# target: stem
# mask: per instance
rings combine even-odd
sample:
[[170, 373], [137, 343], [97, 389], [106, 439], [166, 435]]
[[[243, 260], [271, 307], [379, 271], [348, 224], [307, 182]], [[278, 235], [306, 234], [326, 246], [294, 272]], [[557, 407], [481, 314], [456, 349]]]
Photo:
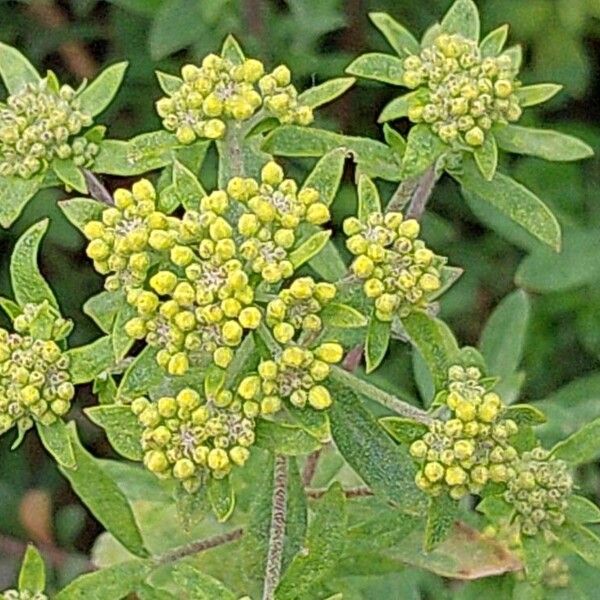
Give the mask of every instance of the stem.
[[320, 448], [309, 455], [305, 464], [302, 474], [302, 482], [304, 487], [308, 487], [312, 481], [314, 477], [317, 467], [321, 452]]
[[195, 555], [199, 553], [230, 542], [235, 541], [241, 538], [243, 534], [243, 528], [237, 528], [227, 533], [200, 540], [178, 548], [169, 551], [157, 558], [157, 564], [165, 564], [177, 561], [188, 556]]
[[94, 199], [112, 206], [115, 204], [110, 193], [100, 180], [88, 169], [82, 169], [83, 174], [90, 194]]
[[219, 157], [218, 182], [219, 189], [226, 189], [227, 184], [230, 179], [237, 176], [244, 177], [245, 173], [242, 144], [242, 139], [245, 134], [245, 130], [238, 123], [231, 121], [228, 125], [224, 138], [216, 143], [218, 153]]
[[286, 456], [277, 455], [275, 459], [274, 476], [274, 483], [271, 522], [269, 536], [269, 544], [263, 594], [263, 600], [274, 600], [275, 592], [280, 580], [281, 574], [287, 513], [287, 499], [288, 465]]
[[398, 187], [387, 207], [387, 211], [402, 211], [407, 204], [406, 217], [420, 220], [425, 210], [427, 203], [436, 184], [439, 178], [434, 165], [429, 168], [418, 178], [412, 178], [402, 182]]
[[[353, 498], [366, 497], [370, 497], [374, 495], [373, 491], [368, 487], [364, 486], [362, 487], [343, 489], [345, 497], [349, 499]], [[309, 498], [314, 499], [319, 499], [329, 490], [325, 489], [307, 489], [306, 494]]]
[[354, 391], [378, 402], [399, 415], [409, 418], [417, 422], [428, 424], [432, 423], [432, 418], [429, 414], [414, 406], [349, 373], [340, 367], [332, 366], [330, 377], [343, 385], [347, 386]]

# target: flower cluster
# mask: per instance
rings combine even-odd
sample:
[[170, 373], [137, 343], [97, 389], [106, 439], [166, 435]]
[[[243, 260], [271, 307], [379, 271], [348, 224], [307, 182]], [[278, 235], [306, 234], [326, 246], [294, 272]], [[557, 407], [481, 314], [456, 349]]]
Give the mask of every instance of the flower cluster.
[[27, 84], [16, 93], [9, 96], [4, 107], [0, 108], [0, 176], [17, 176], [27, 179], [39, 172], [44, 171], [55, 157], [62, 159], [72, 158], [78, 166], [90, 165], [98, 151], [98, 146], [82, 137], [71, 139], [92, 123], [92, 117], [80, 109], [75, 91], [68, 85], [61, 86], [58, 90], [54, 90], [48, 80], [45, 79], [36, 84]]
[[42, 592], [32, 592], [28, 590], [22, 590], [18, 591], [13, 589], [14, 590], [7, 590], [0, 593], [0, 600], [48, 600], [48, 596]]
[[59, 341], [65, 338], [71, 331], [73, 324], [71, 320], [61, 317], [57, 310], [50, 306], [47, 300], [41, 303], [28, 303], [23, 306], [20, 314], [15, 317], [13, 323], [13, 327], [16, 332], [22, 335], [28, 335], [34, 338], [38, 339]]
[[230, 472], [233, 466], [243, 466], [249, 455], [249, 448], [254, 442], [254, 418], [258, 413], [258, 405], [253, 402], [242, 402], [234, 399], [230, 391], [222, 390], [209, 398], [203, 397], [193, 389], [185, 388], [175, 397], [162, 397], [156, 403], [142, 397], [132, 401], [131, 408], [143, 427], [142, 442], [145, 466], [159, 477], [177, 479], [189, 493], [194, 491], [205, 481], [206, 477], [223, 478]]
[[516, 475], [508, 483], [508, 488], [504, 494], [504, 499], [515, 507], [522, 534], [530, 536], [536, 535], [540, 530], [550, 529], [555, 526], [559, 526], [565, 521], [565, 513], [573, 486], [573, 481], [566, 463], [550, 456], [549, 452], [539, 446], [531, 451], [523, 454], [519, 462], [515, 465]]
[[441, 34], [418, 55], [407, 56], [404, 60], [403, 82], [406, 87], [419, 90], [409, 96], [408, 116], [411, 121], [427, 123], [443, 142], [452, 145], [466, 144], [472, 147], [481, 146], [485, 140], [486, 133], [494, 123], [514, 122], [520, 118], [522, 111], [515, 91], [521, 84], [515, 79], [517, 72], [509, 54], [505, 54], [495, 57], [483, 57], [476, 43], [459, 35]]
[[343, 349], [340, 344], [325, 341], [312, 350], [293, 344], [287, 345], [280, 354], [271, 360], [261, 360], [257, 373], [245, 377], [238, 386], [237, 394], [242, 400], [259, 402], [261, 415], [272, 415], [281, 410], [284, 401], [289, 401], [293, 406], [304, 408], [307, 404], [317, 410], [327, 409], [332, 403], [331, 395], [324, 382], [330, 374], [331, 364], [338, 363], [343, 358]]
[[319, 314], [324, 306], [334, 298], [337, 292], [335, 285], [325, 282], [316, 282], [310, 277], [303, 277], [294, 280], [290, 286], [280, 291], [278, 297], [268, 303], [266, 310], [266, 323], [272, 329], [273, 335], [278, 342], [285, 344], [289, 342], [295, 337], [297, 332], [309, 335], [314, 335], [321, 331], [323, 324]]
[[54, 341], [37, 339], [0, 329], [0, 434], [17, 424], [22, 432], [31, 427], [34, 420], [46, 425], [51, 424], [68, 412], [74, 395], [74, 386], [70, 381], [69, 360]]
[[350, 252], [356, 256], [350, 268], [354, 275], [364, 281], [363, 288], [365, 295], [375, 302], [376, 315], [380, 320], [389, 321], [395, 316], [405, 317], [415, 310], [427, 307], [429, 297], [441, 287], [440, 267], [446, 262], [427, 248], [422, 240], [417, 239], [420, 231], [419, 223], [413, 219], [404, 219], [400, 212], [390, 212], [385, 215], [374, 213], [369, 215], [366, 224], [354, 217], [347, 218], [343, 223], [344, 232], [348, 237], [346, 245]]
[[156, 103], [157, 111], [166, 130], [174, 132], [180, 144], [189, 144], [200, 138], [219, 139], [225, 134], [228, 120], [244, 121], [250, 118], [262, 107], [282, 123], [295, 123], [307, 126], [313, 119], [312, 110], [298, 102], [298, 93], [290, 81], [291, 77], [289, 69], [282, 65], [266, 76], [263, 63], [255, 59], [246, 59], [240, 64], [235, 64], [226, 58], [211, 54], [204, 58], [200, 67], [189, 64], [181, 69], [182, 83], [177, 89]]
[[[438, 495], [446, 489], [452, 498], [459, 499], [468, 493], [479, 493], [487, 482], [505, 483], [515, 476], [514, 462], [519, 455], [508, 439], [518, 431], [514, 421], [502, 417], [503, 406], [500, 397], [493, 392], [475, 393], [463, 396], [456, 391], [449, 391], [446, 402], [450, 413], [448, 420], [434, 420], [429, 427], [429, 431], [410, 445], [410, 454], [421, 463], [416, 478], [417, 485], [428, 494]], [[454, 378], [459, 374], [460, 366], [452, 366], [450, 372]], [[470, 367], [472, 380], [478, 379], [476, 369]]]

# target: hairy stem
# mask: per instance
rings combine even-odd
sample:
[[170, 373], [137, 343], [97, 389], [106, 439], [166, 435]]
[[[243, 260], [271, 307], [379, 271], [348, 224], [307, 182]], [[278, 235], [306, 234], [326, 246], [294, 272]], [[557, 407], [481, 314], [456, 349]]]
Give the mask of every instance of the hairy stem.
[[235, 541], [241, 538], [243, 534], [243, 528], [237, 528], [227, 533], [200, 540], [181, 547], [170, 550], [157, 558], [157, 564], [165, 564], [177, 561], [188, 556], [194, 555], [199, 553], [230, 542]]
[[[344, 494], [346, 498], [350, 498], [369, 497], [374, 495], [373, 491], [368, 487], [364, 486], [362, 487], [352, 488], [343, 490]], [[329, 490], [325, 489], [307, 489], [306, 494], [309, 498], [314, 499], [318, 499], [322, 497]]]
[[434, 164], [420, 176], [416, 178], [412, 178], [401, 182], [389, 203], [387, 209], [389, 211], [401, 211], [408, 205], [405, 217], [420, 220], [425, 210], [427, 203], [436, 184], [439, 178]]
[[113, 199], [110, 193], [100, 180], [96, 176], [96, 175], [86, 168], [82, 170], [88, 189], [89, 193], [94, 199], [112, 206], [114, 203]]
[[276, 589], [280, 580], [281, 574], [285, 535], [287, 512], [288, 463], [285, 456], [277, 455], [275, 459], [274, 476], [274, 485], [272, 501], [272, 511], [269, 538], [269, 543], [263, 593], [262, 600], [274, 600]]
[[306, 487], [310, 485], [315, 474], [322, 449], [318, 449], [309, 455], [304, 466], [301, 479], [304, 487]]
[[426, 412], [410, 404], [351, 374], [339, 367], [333, 366], [331, 372], [331, 377], [338, 382], [351, 388], [356, 392], [374, 400], [401, 416], [410, 418], [415, 421], [427, 424], [431, 423], [432, 419]]

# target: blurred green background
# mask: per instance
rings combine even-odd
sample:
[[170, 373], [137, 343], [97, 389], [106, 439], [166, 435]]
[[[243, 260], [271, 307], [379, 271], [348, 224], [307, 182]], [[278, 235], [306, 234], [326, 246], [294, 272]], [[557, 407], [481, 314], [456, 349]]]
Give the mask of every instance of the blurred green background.
[[[218, 49], [227, 33], [234, 33], [250, 56], [260, 57], [270, 68], [283, 61], [290, 66], [299, 89], [340, 74], [357, 54], [374, 50], [391, 51], [367, 19], [370, 11], [387, 11], [418, 34], [445, 12], [451, 0], [415, 2], [408, 0], [120, 0], [0, 1], [0, 41], [18, 46], [40, 70], [52, 68], [63, 82], [75, 83], [111, 62], [126, 59], [131, 62], [122, 91], [99, 122], [110, 123], [108, 136], [122, 138], [161, 127], [152, 103], [161, 94], [153, 72], [156, 68], [175, 73], [183, 63]], [[478, 211], [478, 220], [466, 206], [452, 183], [443, 180], [435, 191], [424, 225], [427, 243], [467, 272], [444, 300], [441, 314], [450, 323], [463, 343], [476, 344], [487, 318], [500, 299], [515, 288], [515, 275], [522, 260], [531, 252], [542, 278], [520, 277], [520, 281], [532, 292], [533, 308], [523, 363], [523, 400], [544, 399], [578, 377], [577, 392], [596, 415], [600, 410], [600, 377], [591, 375], [600, 369], [600, 203], [596, 197], [600, 184], [600, 165], [597, 159], [575, 164], [550, 164], [533, 158], [505, 159], [504, 169], [529, 186], [551, 206], [565, 229], [567, 257], [548, 256], [528, 235], [515, 233], [497, 214]], [[484, 32], [507, 21], [511, 26], [509, 42], [521, 42], [525, 48], [524, 83], [553, 81], [563, 83], [565, 90], [542, 110], [530, 110], [524, 120], [530, 124], [551, 123], [554, 128], [579, 135], [595, 148], [600, 148], [598, 63], [600, 55], [600, 0], [479, 0]], [[32, 539], [43, 544], [54, 567], [54, 585], [60, 585], [85, 568], [88, 553], [101, 528], [81, 506], [32, 434], [18, 451], [10, 453], [11, 436], [0, 438], [0, 590], [13, 582], [24, 539]], [[0, 231], [0, 294], [10, 294], [7, 267], [10, 252], [19, 233], [47, 214], [52, 222], [43, 247], [42, 270], [57, 292], [65, 314], [76, 321], [71, 344], [83, 344], [98, 334], [92, 322], [80, 312], [84, 300], [101, 290], [101, 281], [84, 257], [82, 236], [64, 219], [55, 204], [64, 192], [40, 192], [11, 231]], [[375, 118], [383, 106], [398, 93], [393, 87], [360, 82], [350, 92], [319, 114], [317, 124], [353, 134], [382, 138]], [[376, 376], [380, 382], [416, 399], [407, 349], [397, 345], [389, 368]], [[81, 407], [94, 402], [90, 390], [83, 388], [72, 416], [81, 423], [86, 439], [98, 455], [111, 455], [100, 432], [81, 418]], [[336, 224], [355, 207], [350, 173], [334, 209]], [[587, 493], [598, 500], [600, 485], [597, 469], [589, 470], [584, 479]], [[104, 182], [111, 188], [132, 182], [115, 178]], [[301, 176], [303, 164], [292, 163], [291, 168]], [[203, 170], [210, 184], [211, 161]], [[407, 123], [398, 122], [397, 127], [404, 132]]]

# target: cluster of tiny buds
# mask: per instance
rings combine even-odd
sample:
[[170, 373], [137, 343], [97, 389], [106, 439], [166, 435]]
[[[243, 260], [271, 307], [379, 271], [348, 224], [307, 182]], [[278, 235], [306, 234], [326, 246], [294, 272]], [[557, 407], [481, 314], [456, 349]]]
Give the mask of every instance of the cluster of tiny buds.
[[[514, 420], [502, 418], [503, 405], [499, 396], [493, 392], [466, 397], [455, 391], [449, 391], [446, 401], [450, 414], [448, 420], [434, 420], [425, 434], [410, 445], [409, 452], [421, 464], [415, 480], [419, 488], [431, 495], [438, 495], [446, 490], [452, 498], [459, 499], [469, 493], [479, 494], [487, 482], [506, 483], [515, 476], [514, 463], [518, 456], [516, 449], [510, 444], [509, 439], [518, 429]], [[459, 371], [454, 365], [450, 370], [454, 376]]]
[[20, 314], [15, 317], [13, 323], [13, 327], [16, 332], [22, 335], [29, 335], [34, 338], [58, 341], [64, 339], [71, 331], [73, 324], [71, 320], [63, 318], [47, 301], [40, 303], [28, 303], [23, 306]]
[[157, 101], [156, 108], [166, 130], [174, 132], [179, 142], [183, 144], [193, 143], [197, 138], [219, 139], [225, 134], [228, 120], [247, 121], [262, 107], [282, 123], [310, 124], [313, 119], [312, 110], [298, 101], [298, 93], [290, 82], [291, 76], [289, 69], [282, 65], [269, 74], [265, 74], [264, 65], [256, 59], [246, 59], [238, 65], [213, 53], [204, 58], [200, 67], [190, 64], [183, 66], [181, 71], [182, 82], [178, 89]]
[[454, 365], [448, 369], [448, 381], [447, 388], [449, 392], [455, 392], [464, 397], [470, 399], [481, 396], [486, 392], [485, 388], [481, 383], [481, 379], [482, 375], [480, 369], [474, 366], [465, 367], [461, 365]]
[[317, 335], [322, 330], [323, 324], [319, 314], [325, 305], [329, 303], [335, 296], [337, 292], [335, 285], [325, 282], [316, 282], [310, 277], [302, 277], [293, 281], [290, 286], [281, 290], [276, 298], [270, 301], [266, 309], [266, 323], [271, 328], [274, 337], [278, 342], [285, 344], [293, 340], [298, 332], [303, 336], [311, 337]]
[[162, 478], [173, 478], [180, 482], [187, 491], [191, 493], [197, 490], [207, 477], [222, 478], [228, 475], [234, 466], [243, 466], [249, 456], [249, 449], [255, 441], [255, 418], [260, 411], [256, 402], [240, 402], [229, 390], [221, 390], [210, 398], [205, 398], [191, 388], [184, 388], [174, 397], [161, 397], [155, 403], [146, 398], [138, 398], [132, 402], [131, 409], [144, 429], [141, 440], [144, 453], [144, 464], [152, 472]]
[[332, 403], [332, 397], [324, 383], [330, 373], [331, 364], [340, 362], [343, 356], [343, 349], [340, 344], [332, 342], [323, 342], [313, 349], [304, 348], [294, 344], [287, 345], [278, 356], [271, 360], [261, 360], [257, 373], [245, 377], [240, 383], [237, 390], [238, 397], [247, 401], [259, 402], [261, 415], [273, 415], [283, 408], [285, 401], [289, 401], [294, 407], [303, 408], [307, 405], [317, 410], [327, 409]]
[[355, 217], [347, 218], [343, 224], [344, 233], [348, 236], [346, 245], [350, 252], [356, 256], [350, 268], [354, 275], [364, 281], [363, 288], [365, 295], [374, 301], [376, 314], [380, 320], [389, 321], [395, 316], [406, 317], [416, 309], [427, 308], [429, 297], [441, 287], [441, 267], [445, 260], [436, 256], [418, 237], [420, 230], [419, 223], [413, 219], [404, 219], [401, 212], [390, 212], [384, 215], [377, 213], [370, 214], [365, 224]]
[[538, 447], [529, 452], [525, 452], [515, 466], [516, 474], [508, 483], [508, 487], [504, 494], [504, 499], [515, 507], [521, 532], [525, 535], [534, 536], [540, 531], [560, 526], [564, 521], [569, 498], [572, 492], [573, 482], [568, 466], [564, 461], [553, 458], [546, 449]]
[[41, 340], [0, 329], [0, 433], [17, 424], [22, 431], [32, 427], [34, 419], [45, 425], [51, 424], [68, 412], [74, 395], [74, 386], [70, 381], [69, 360], [53, 340]]
[[42, 592], [34, 592], [27, 590], [19, 590], [7, 590], [3, 592], [0, 592], [0, 600], [48, 600], [48, 596]]
[[419, 90], [409, 97], [408, 117], [412, 122], [428, 124], [444, 143], [456, 146], [465, 145], [472, 147], [482, 146], [487, 132], [496, 122], [504, 123], [517, 121], [523, 113], [515, 92], [521, 84], [515, 79], [516, 71], [508, 54], [492, 57], [483, 57], [476, 43], [459, 35], [441, 34], [418, 55], [410, 55], [404, 59], [403, 83], [407, 88]]
[[570, 583], [570, 570], [568, 564], [559, 557], [552, 557], [547, 561], [542, 578], [544, 585], [549, 588], [567, 588]]
[[44, 171], [55, 157], [62, 159], [72, 158], [78, 166], [90, 165], [99, 149], [97, 145], [87, 141], [83, 136], [73, 139], [82, 129], [92, 125], [92, 117], [80, 109], [75, 91], [68, 85], [61, 86], [57, 91], [53, 91], [46, 78], [35, 85], [31, 83], [24, 86], [16, 93], [9, 96], [5, 105], [0, 108], [0, 176], [17, 176], [27, 179], [39, 172]]

